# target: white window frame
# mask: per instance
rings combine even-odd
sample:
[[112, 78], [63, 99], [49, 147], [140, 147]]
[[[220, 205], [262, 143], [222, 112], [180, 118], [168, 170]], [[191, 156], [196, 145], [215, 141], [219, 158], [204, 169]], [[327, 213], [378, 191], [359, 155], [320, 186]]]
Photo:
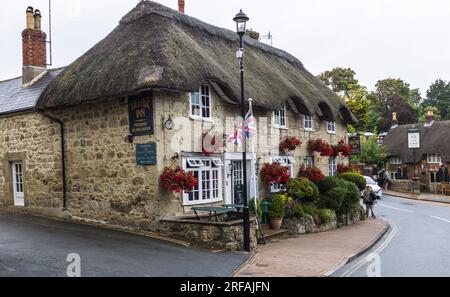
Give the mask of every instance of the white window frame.
[[[206, 84], [202, 84], [199, 88], [198, 92], [191, 92], [189, 95], [189, 115], [191, 119], [203, 120], [210, 121], [212, 120], [212, 91], [210, 86]], [[200, 115], [196, 114], [193, 113], [193, 106], [197, 106], [200, 111]], [[193, 101], [193, 94], [197, 94], [199, 102], [194, 104]], [[208, 98], [209, 102], [209, 106], [204, 105], [204, 101], [203, 100], [204, 98]], [[204, 116], [204, 111], [205, 111], [208, 110], [209, 112], [209, 116]], [[204, 92], [205, 88], [208, 91]]]
[[430, 164], [438, 164], [442, 163], [442, 158], [440, 154], [427, 154], [427, 163]]
[[303, 165], [306, 167], [314, 167], [315, 165], [315, 161], [313, 156], [308, 156], [303, 159]]
[[336, 134], [337, 130], [336, 127], [336, 121], [327, 121], [327, 133], [332, 134]]
[[329, 158], [328, 171], [328, 175], [331, 176], [336, 176], [337, 174], [337, 162], [335, 157], [331, 157]]
[[[290, 176], [292, 179], [294, 176], [294, 164], [296, 163], [293, 157], [289, 156], [276, 156], [278, 157], [273, 157], [269, 160], [271, 164], [277, 162], [284, 166], [288, 167]], [[286, 186], [284, 184], [280, 183], [273, 183], [271, 186], [271, 193], [278, 193], [283, 192], [286, 190]]]
[[[304, 118], [304, 127], [305, 131], [314, 131], [314, 121], [313, 116], [309, 115], [305, 115]], [[310, 124], [307, 124], [308, 123]]]
[[[223, 163], [221, 159], [215, 158], [205, 158], [187, 158], [183, 159], [183, 168], [186, 172], [197, 173], [198, 179], [198, 186], [190, 193], [183, 193], [183, 206], [191, 206], [205, 204], [209, 204], [223, 201]], [[199, 200], [190, 200], [190, 194], [197, 192]], [[195, 160], [195, 165], [190, 167], [190, 164]], [[208, 175], [209, 179], [204, 179], [204, 175]], [[208, 184], [207, 190], [203, 190], [206, 184]], [[199, 160], [203, 165], [197, 165]], [[206, 196], [209, 195], [209, 198]]]
[[401, 162], [401, 158], [398, 156], [390, 156], [390, 164], [393, 165], [399, 165], [403, 164]]
[[288, 128], [288, 124], [287, 111], [286, 104], [284, 104], [282, 108], [280, 110], [274, 111], [273, 112], [273, 125], [275, 128], [282, 129], [286, 129]]

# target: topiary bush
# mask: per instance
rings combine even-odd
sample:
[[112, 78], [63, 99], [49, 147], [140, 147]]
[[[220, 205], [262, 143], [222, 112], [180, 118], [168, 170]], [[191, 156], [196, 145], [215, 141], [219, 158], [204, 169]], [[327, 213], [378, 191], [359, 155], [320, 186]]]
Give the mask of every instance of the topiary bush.
[[337, 212], [340, 210], [343, 203], [345, 197], [347, 193], [347, 189], [345, 185], [341, 186], [334, 187], [328, 190], [323, 194], [321, 196], [319, 200], [318, 201], [317, 206], [320, 208], [331, 209]]
[[345, 180], [353, 183], [357, 186], [360, 191], [362, 191], [364, 190], [366, 186], [366, 182], [365, 177], [358, 173], [348, 172], [350, 173], [344, 173], [339, 175], [338, 177]]
[[318, 200], [319, 196], [319, 192], [315, 184], [305, 178], [299, 178], [295, 179], [290, 179], [287, 184], [287, 194], [294, 199], [302, 203], [313, 203]]
[[357, 186], [353, 183], [348, 181], [344, 181], [344, 183], [346, 191], [344, 198], [340, 207], [337, 211], [337, 213], [342, 214], [349, 214], [356, 205], [359, 204], [360, 198], [360, 192]]
[[269, 206], [268, 213], [268, 214], [270, 218], [284, 218], [286, 213], [286, 209], [285, 211], [286, 206], [285, 202], [281, 196], [278, 195], [271, 199]]
[[328, 191], [332, 189], [337, 187], [342, 186], [342, 182], [343, 180], [336, 177], [331, 176], [327, 176], [329, 177], [326, 177], [322, 180], [316, 183], [317, 186], [319, 190], [320, 194], [324, 194]]

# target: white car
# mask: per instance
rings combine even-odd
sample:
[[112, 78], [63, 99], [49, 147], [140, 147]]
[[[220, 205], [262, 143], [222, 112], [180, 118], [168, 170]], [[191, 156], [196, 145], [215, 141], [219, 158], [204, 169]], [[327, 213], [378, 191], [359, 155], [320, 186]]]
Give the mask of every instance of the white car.
[[375, 194], [376, 194], [376, 197], [379, 201], [382, 197], [383, 195], [383, 190], [378, 186], [377, 182], [372, 179], [371, 177], [365, 176], [364, 177], [366, 180], [366, 185], [371, 187]]

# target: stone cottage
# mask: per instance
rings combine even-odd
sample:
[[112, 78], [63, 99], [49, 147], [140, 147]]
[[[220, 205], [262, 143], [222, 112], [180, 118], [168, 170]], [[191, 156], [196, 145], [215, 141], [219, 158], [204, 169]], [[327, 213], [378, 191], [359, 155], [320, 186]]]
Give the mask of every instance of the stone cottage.
[[401, 169], [406, 168], [406, 177], [410, 179], [414, 176], [414, 159], [413, 150], [408, 148], [408, 130], [412, 128], [416, 128], [420, 130], [421, 140], [420, 138], [421, 148], [416, 150], [416, 173], [420, 180], [420, 184], [425, 187], [434, 191], [437, 183], [443, 182], [449, 177], [440, 176], [439, 169], [450, 166], [450, 148], [448, 144], [448, 139], [450, 139], [450, 121], [435, 121], [432, 110], [426, 115], [426, 122], [410, 125], [394, 125], [384, 139], [383, 144], [387, 154], [387, 158], [388, 168], [391, 173], [391, 179], [396, 179], [401, 175], [396, 173]]
[[[234, 202], [234, 186], [242, 182], [242, 155], [237, 147], [224, 140], [236, 130], [239, 114], [239, 67], [236, 57], [239, 41], [236, 33], [209, 24], [151, 1], [142, 1], [122, 19], [117, 28], [77, 60], [63, 69], [46, 69], [44, 34], [40, 27], [40, 14], [31, 8], [27, 10], [27, 28], [23, 33], [24, 60], [23, 77], [0, 82], [0, 156], [2, 160], [0, 174], [0, 199], [2, 206], [23, 206], [33, 209], [49, 208], [66, 210], [79, 216], [147, 230], [158, 230], [158, 221], [162, 218], [186, 214], [196, 205], [218, 205]], [[254, 112], [258, 125], [258, 135], [249, 144], [249, 197], [264, 198], [266, 189], [258, 182], [259, 171], [264, 163], [279, 162], [290, 168], [292, 176], [296, 176], [301, 165], [317, 165], [325, 174], [335, 175], [338, 159], [314, 156], [307, 148], [307, 140], [321, 138], [334, 145], [347, 135], [346, 124], [357, 122], [343, 100], [308, 72], [300, 61], [284, 51], [269, 46], [247, 36], [245, 40], [246, 54], [246, 98], [253, 98]], [[159, 188], [159, 175], [168, 166], [180, 166], [198, 178], [200, 184], [190, 193], [175, 194]], [[302, 140], [303, 146], [287, 156], [279, 152], [279, 142], [288, 136], [296, 136]], [[282, 185], [275, 185], [266, 191], [275, 192], [282, 190]]]

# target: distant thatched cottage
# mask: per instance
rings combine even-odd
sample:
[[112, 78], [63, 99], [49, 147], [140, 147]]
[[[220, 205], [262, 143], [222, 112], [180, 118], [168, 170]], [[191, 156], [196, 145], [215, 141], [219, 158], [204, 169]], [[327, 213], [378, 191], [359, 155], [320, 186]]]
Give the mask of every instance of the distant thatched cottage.
[[[408, 130], [414, 128], [419, 129], [421, 137], [420, 142], [421, 148], [416, 150], [416, 173], [420, 180], [421, 185], [433, 190], [435, 189], [435, 184], [442, 182], [449, 177], [445, 173], [445, 167], [450, 166], [450, 121], [435, 121], [433, 113], [429, 112], [425, 123], [398, 126], [394, 125], [384, 139], [383, 144], [387, 154], [388, 169], [390, 170], [392, 179], [399, 178], [400, 174], [396, 173], [406, 166], [407, 177], [411, 179], [414, 175], [414, 159], [413, 150], [408, 148]], [[440, 168], [444, 168], [443, 174], [439, 173]]]
[[[27, 11], [28, 27], [24, 32], [24, 77], [0, 82], [0, 155], [2, 161], [0, 198], [3, 206], [24, 205], [30, 209], [65, 208], [74, 215], [150, 230], [158, 230], [158, 219], [188, 213], [193, 205], [233, 203], [234, 185], [242, 182], [242, 155], [233, 144], [227, 143], [225, 148], [205, 152], [203, 140], [208, 137], [222, 143], [223, 135], [230, 135], [236, 128], [235, 120], [239, 115], [239, 69], [235, 56], [239, 38], [234, 32], [213, 26], [151, 1], [142, 1], [121, 20], [117, 28], [85, 54], [63, 70], [47, 70], [45, 60], [45, 34], [35, 25], [41, 18], [31, 8]], [[246, 97], [253, 98], [255, 116], [258, 122], [257, 146], [249, 155], [250, 197], [264, 197], [264, 187], [259, 185], [257, 172], [264, 163], [280, 161], [291, 169], [294, 177], [302, 164], [314, 164], [327, 174], [335, 175], [338, 159], [325, 157], [316, 158], [306, 149], [308, 139], [322, 138], [334, 144], [347, 135], [346, 124], [357, 122], [344, 101], [309, 73], [299, 60], [285, 52], [246, 37]], [[165, 167], [179, 165], [199, 178], [199, 184], [192, 193], [173, 194], [159, 188], [159, 176]], [[279, 142], [287, 136], [298, 136], [305, 144], [290, 156], [279, 153]], [[270, 191], [277, 191], [281, 188], [276, 185]]]

